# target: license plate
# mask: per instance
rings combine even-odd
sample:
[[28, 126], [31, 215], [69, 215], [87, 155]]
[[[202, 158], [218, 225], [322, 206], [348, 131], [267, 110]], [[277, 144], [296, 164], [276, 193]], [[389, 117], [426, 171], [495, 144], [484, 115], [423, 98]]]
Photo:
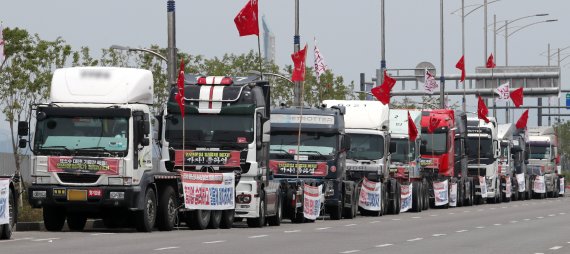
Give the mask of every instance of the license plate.
[[67, 191], [67, 200], [70, 201], [86, 201], [87, 199], [87, 190], [72, 190], [72, 189]]

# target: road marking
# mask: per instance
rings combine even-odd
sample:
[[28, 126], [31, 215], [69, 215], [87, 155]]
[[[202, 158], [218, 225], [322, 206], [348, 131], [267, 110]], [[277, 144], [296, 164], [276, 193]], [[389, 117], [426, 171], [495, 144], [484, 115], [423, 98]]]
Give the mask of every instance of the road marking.
[[564, 246], [555, 246], [551, 248], [549, 249], [551, 250], [557, 250], [563, 247]]
[[429, 216], [433, 217], [437, 217], [439, 215], [433, 214]]
[[294, 233], [302, 231], [300, 230], [292, 230], [288, 231], [284, 231], [284, 233]]
[[324, 227], [320, 228], [316, 228], [316, 230], [324, 230], [332, 228], [330, 227]]
[[34, 238], [26, 237], [28, 238], [21, 238], [8, 240], [4, 240], [0, 241], [0, 243], [12, 242], [14, 241], [29, 240]]
[[437, 237], [441, 236], [445, 236], [447, 234], [434, 234], [431, 236]]
[[455, 232], [460, 233], [461, 233], [469, 231], [467, 230], [459, 230]]
[[469, 210], [466, 210], [462, 212], [467, 213], [472, 212]]
[[515, 221], [510, 221], [510, 223], [518, 223], [518, 221], [514, 220]]
[[340, 252], [341, 254], [345, 254], [358, 252], [361, 250], [350, 250], [348, 251]]
[[170, 247], [166, 247], [154, 249], [156, 251], [161, 251], [163, 250], [176, 249], [180, 247], [172, 246]]
[[567, 213], [562, 212], [558, 214], [562, 215], [565, 215]]
[[504, 207], [500, 207], [503, 209], [508, 208], [506, 206], [502, 206]]
[[543, 219], [545, 217], [540, 216], [535, 218], [539, 219]]
[[356, 224], [346, 224], [348, 225], [343, 225], [347, 227], [358, 225]]
[[31, 241], [48, 241], [57, 240], [61, 238], [46, 238], [44, 239], [36, 239]]
[[416, 238], [407, 240], [409, 242], [411, 242], [423, 240], [423, 238]]
[[395, 221], [400, 221], [402, 219], [397, 218], [395, 218], [391, 220]]
[[489, 208], [492, 210], [493, 210], [497, 209], [494, 207]]
[[215, 241], [203, 242], [203, 244], [207, 244], [220, 243], [225, 242], [225, 240], [219, 240]]
[[415, 219], [420, 219], [422, 217], [416, 217], [418, 216], [414, 217], [411, 218]]
[[480, 229], [484, 229], [486, 227], [482, 226], [478, 226], [475, 228]]
[[92, 235], [92, 236], [107, 235], [113, 235], [117, 233], [94, 233], [90, 235]]
[[449, 215], [454, 215], [456, 213], [450, 212]]
[[254, 238], [259, 238], [266, 237], [269, 235], [254, 235], [256, 236], [251, 236], [247, 238], [253, 239]]
[[492, 224], [495, 226], [499, 226], [503, 225], [498, 223], [496, 224]]
[[391, 246], [394, 244], [380, 244], [382, 245], [376, 245], [375, 247], [379, 248]]
[[379, 223], [381, 221], [372, 221], [368, 223], [374, 224], [375, 223]]
[[527, 218], [523, 220], [527, 221], [531, 221], [530, 220], [529, 218]]
[[550, 214], [547, 216], [552, 217], [557, 216], [554, 214]]
[[479, 209], [476, 211], [484, 211], [484, 209]]

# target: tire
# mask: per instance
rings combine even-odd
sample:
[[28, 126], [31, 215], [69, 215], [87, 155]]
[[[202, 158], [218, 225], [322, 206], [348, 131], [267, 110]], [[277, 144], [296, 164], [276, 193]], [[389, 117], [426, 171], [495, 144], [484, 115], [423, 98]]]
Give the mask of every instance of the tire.
[[294, 223], [304, 223], [306, 219], [305, 220], [304, 213], [302, 212], [297, 212], [299, 213], [295, 213], [291, 220]]
[[66, 216], [65, 214], [65, 210], [61, 208], [54, 206], [45, 206], [43, 209], [43, 213], [44, 225], [47, 231], [53, 231], [51, 232], [61, 231], [64, 225]]
[[236, 219], [235, 216], [235, 210], [231, 209], [233, 210], [223, 210], [222, 213], [222, 219], [220, 224], [220, 228], [225, 229], [231, 229], [233, 226], [234, 220]]
[[276, 214], [273, 216], [267, 218], [268, 225], [271, 226], [280, 226], [282, 219], [282, 212], [283, 214], [282, 207], [282, 203], [283, 201], [279, 190], [277, 196]]
[[343, 218], [348, 219], [353, 219], [356, 215], [354, 201], [354, 194], [351, 198], [351, 206], [349, 207], [344, 207], [344, 201], [343, 204]]
[[412, 204], [411, 211], [414, 212], [421, 212], [421, 204], [420, 199], [421, 201], [420, 195], [421, 197], [420, 188], [418, 182], [412, 182]]
[[14, 189], [10, 189], [10, 190], [9, 199], [9, 211], [8, 209], [9, 217], [9, 223], [4, 225], [0, 226], [0, 240], [10, 239], [12, 234], [16, 229], [17, 215], [17, 211], [16, 198], [14, 192], [13, 194]]
[[260, 228], [266, 225], [266, 213], [267, 209], [265, 200], [265, 196], [263, 192], [260, 195], [259, 218], [248, 218], [247, 220], [247, 224], [249, 227], [253, 227]]
[[422, 183], [422, 196], [423, 200], [422, 205], [422, 210], [429, 210], [429, 194], [428, 183], [425, 179]]
[[210, 213], [211, 213], [210, 217], [210, 221], [207, 228], [212, 229], [216, 229], [220, 228], [222, 217], [222, 210], [211, 210]]
[[400, 183], [396, 183], [396, 193], [395, 198], [396, 200], [395, 205], [395, 209], [394, 214], [399, 214], [401, 210], [401, 185]]
[[464, 192], [464, 185], [462, 181], [460, 179], [457, 183], [457, 187], [456, 202], [456, 207], [460, 207], [464, 206], [465, 199]]
[[175, 195], [174, 189], [170, 186], [167, 186], [162, 192], [159, 197], [157, 213], [157, 226], [160, 231], [171, 231], [174, 227], [176, 223], [177, 219], [178, 200]]
[[343, 205], [339, 204], [330, 207], [330, 219], [333, 220], [340, 220], [342, 216], [342, 206]]
[[211, 216], [211, 214], [210, 210], [193, 210], [188, 213], [189, 217], [188, 219], [187, 217], [187, 223], [190, 228], [194, 230], [202, 230], [206, 229], [209, 224]]
[[84, 228], [87, 220], [86, 216], [79, 214], [68, 214], [67, 217], [67, 224], [70, 231], [83, 231]]
[[155, 191], [151, 188], [147, 188], [146, 193], [145, 191], [143, 210], [135, 212], [135, 226], [138, 232], [151, 232], [155, 225], [156, 221], [157, 205]]

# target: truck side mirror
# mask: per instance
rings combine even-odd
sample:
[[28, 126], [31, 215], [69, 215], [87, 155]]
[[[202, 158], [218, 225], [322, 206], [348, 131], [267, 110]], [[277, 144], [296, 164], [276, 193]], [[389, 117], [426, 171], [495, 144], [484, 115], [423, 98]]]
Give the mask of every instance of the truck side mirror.
[[263, 129], [262, 142], [268, 143], [269, 141], [270, 143], [270, 130], [271, 132], [270, 125], [270, 121], [268, 118], [263, 124]]
[[142, 138], [140, 143], [142, 147], [143, 146], [149, 146], [150, 142], [149, 138], [145, 137], [146, 138]]
[[396, 143], [392, 142], [390, 142], [389, 147], [389, 151], [391, 154], [396, 152], [397, 151], [397, 147]]
[[524, 152], [524, 157], [525, 163], [528, 163], [529, 157], [529, 152], [527, 151]]
[[29, 129], [28, 122], [24, 121], [20, 121], [19, 123], [18, 121], [18, 136], [27, 136], [29, 133]]
[[342, 136], [341, 146], [341, 150], [348, 151], [350, 150], [351, 146], [351, 140], [350, 136], [346, 135]]
[[421, 140], [420, 147], [420, 154], [427, 154], [427, 141], [423, 140]]
[[26, 148], [27, 146], [27, 140], [25, 139], [19, 139], [18, 146], [20, 148]]

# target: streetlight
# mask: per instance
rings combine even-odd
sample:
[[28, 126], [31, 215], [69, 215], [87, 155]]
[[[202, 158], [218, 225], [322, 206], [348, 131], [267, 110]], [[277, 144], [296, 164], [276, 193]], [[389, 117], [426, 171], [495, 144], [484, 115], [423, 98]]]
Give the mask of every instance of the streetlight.
[[140, 51], [148, 53], [153, 55], [168, 63], [168, 61], [166, 57], [152, 50], [143, 48], [133, 48], [125, 46], [117, 45], [113, 45], [109, 47], [111, 48], [109, 49], [122, 50], [132, 52], [136, 51]]

